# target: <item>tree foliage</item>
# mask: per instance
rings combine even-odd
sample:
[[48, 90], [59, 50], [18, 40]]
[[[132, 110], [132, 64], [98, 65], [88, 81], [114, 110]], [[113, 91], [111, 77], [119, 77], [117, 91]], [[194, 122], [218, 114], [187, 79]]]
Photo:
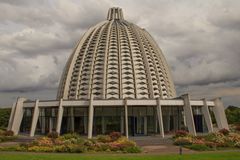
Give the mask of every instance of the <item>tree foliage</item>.
[[225, 111], [227, 118], [229, 124], [240, 124], [240, 108], [238, 107], [233, 106], [229, 106]]
[[5, 129], [7, 128], [10, 115], [11, 111], [11, 109], [9, 108], [0, 108], [0, 128]]

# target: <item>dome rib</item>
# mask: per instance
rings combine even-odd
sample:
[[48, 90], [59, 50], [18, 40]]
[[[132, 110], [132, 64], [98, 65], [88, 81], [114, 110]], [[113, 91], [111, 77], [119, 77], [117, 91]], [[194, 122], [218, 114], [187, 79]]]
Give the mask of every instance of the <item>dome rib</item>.
[[106, 79], [107, 75], [107, 67], [108, 63], [107, 59], [109, 51], [109, 47], [110, 39], [111, 30], [113, 22], [112, 20], [109, 24], [109, 26], [106, 38], [107, 38], [106, 41], [106, 45], [104, 59], [104, 63], [103, 78], [103, 91], [102, 95], [103, 93], [102, 98], [105, 99], [106, 99], [106, 89], [107, 83]]

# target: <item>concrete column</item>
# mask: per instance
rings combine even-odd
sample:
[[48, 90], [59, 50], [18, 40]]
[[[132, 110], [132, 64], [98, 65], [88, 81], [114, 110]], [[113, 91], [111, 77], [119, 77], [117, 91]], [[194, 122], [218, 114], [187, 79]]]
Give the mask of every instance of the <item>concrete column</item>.
[[49, 133], [51, 133], [53, 128], [53, 126], [52, 117], [49, 117]]
[[184, 101], [184, 108], [183, 106], [185, 116], [186, 118], [186, 122], [189, 132], [190, 133], [194, 135], [196, 135], [195, 125], [193, 116], [192, 109], [190, 102], [190, 98], [188, 94], [184, 94], [186, 95], [182, 95], [182, 97]]
[[226, 128], [224, 129], [229, 129], [228, 123], [227, 120], [225, 113], [224, 106], [220, 98], [216, 98], [214, 101], [215, 106], [213, 108], [213, 113], [214, 113], [218, 128], [221, 129]]
[[121, 115], [121, 132], [123, 135], [124, 131], [124, 116]]
[[105, 134], [105, 121], [103, 115], [101, 118], [102, 122], [101, 120], [102, 124], [102, 134]]
[[17, 135], [19, 132], [20, 127], [22, 120], [24, 111], [23, 108], [23, 104], [26, 99], [24, 98], [18, 98], [16, 104], [15, 112], [13, 117], [13, 121], [12, 124], [11, 129], [14, 133], [14, 135]]
[[125, 132], [126, 135], [125, 135], [128, 139], [128, 113], [127, 100], [123, 101], [125, 102], [124, 106], [125, 112], [125, 130], [126, 134]]
[[38, 103], [39, 105], [39, 101], [38, 98], [35, 102], [34, 111], [32, 119], [32, 121], [30, 133], [30, 137], [33, 137], [35, 134], [37, 124], [39, 116], [39, 110]]
[[42, 116], [40, 121], [41, 125], [41, 133], [44, 134], [46, 133], [46, 123], [45, 110], [44, 108], [40, 109], [42, 110], [41, 113], [42, 115], [40, 116]]
[[75, 127], [74, 122], [74, 109], [72, 106], [70, 109], [70, 123], [71, 131], [74, 132], [74, 125]]
[[213, 132], [213, 126], [211, 116], [209, 112], [209, 110], [206, 99], [204, 97], [203, 101], [203, 105], [204, 103], [203, 107], [201, 107], [202, 112], [206, 123], [207, 124], [208, 132]]
[[63, 100], [61, 98], [59, 102], [58, 114], [57, 121], [56, 131], [60, 136], [61, 128], [62, 121], [64, 109], [62, 105]]
[[160, 134], [162, 138], [164, 138], [164, 134], [163, 119], [161, 105], [161, 103], [160, 98], [157, 98], [157, 107], [156, 105], [157, 109], [157, 114], [159, 126]]
[[84, 110], [84, 134], [87, 134], [87, 114]]
[[147, 135], [148, 134], [147, 129], [147, 116], [144, 116], [144, 135]]
[[11, 130], [12, 125], [15, 112], [16, 106], [16, 102], [14, 102], [11, 109], [11, 112], [8, 124], [7, 130]]
[[157, 135], [158, 130], [158, 126], [159, 124], [158, 119], [158, 115], [155, 119], [154, 123], [155, 127], [155, 132]]
[[89, 139], [92, 138], [93, 125], [94, 111], [93, 101], [93, 97], [92, 95], [89, 103], [89, 110], [88, 125], [88, 137]]

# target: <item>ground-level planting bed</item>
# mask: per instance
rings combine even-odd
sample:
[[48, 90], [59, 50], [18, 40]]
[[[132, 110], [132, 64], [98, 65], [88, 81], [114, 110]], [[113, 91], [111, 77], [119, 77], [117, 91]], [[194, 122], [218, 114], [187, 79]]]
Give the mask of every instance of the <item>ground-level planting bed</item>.
[[240, 151], [240, 133], [238, 130], [230, 131], [226, 129], [222, 129], [217, 132], [206, 134], [208, 135], [198, 136], [194, 136], [190, 134], [186, 131], [182, 130], [176, 132], [175, 136], [173, 138], [174, 140], [174, 144], [177, 145], [194, 150], [202, 151], [206, 151], [232, 149], [236, 149]]
[[71, 133], [60, 136], [55, 132], [48, 134], [48, 136], [41, 137], [37, 139], [30, 143], [21, 144], [16, 146], [6, 147], [0, 147], [0, 151], [12, 151], [35, 152], [50, 152], [73, 153], [106, 152], [129, 153], [137, 153], [141, 152], [141, 149], [137, 146], [135, 142], [130, 140], [123, 136], [118, 132], [113, 132], [108, 135], [100, 135], [95, 138], [91, 139], [82, 138], [79, 134], [73, 133]]
[[80, 160], [132, 160], [240, 160], [240, 152], [216, 152], [196, 154], [176, 155], [166, 155], [136, 154], [91, 154], [93, 155], [87, 154], [78, 154], [48, 153], [28, 153], [8, 152], [0, 152], [0, 154], [1, 160]]

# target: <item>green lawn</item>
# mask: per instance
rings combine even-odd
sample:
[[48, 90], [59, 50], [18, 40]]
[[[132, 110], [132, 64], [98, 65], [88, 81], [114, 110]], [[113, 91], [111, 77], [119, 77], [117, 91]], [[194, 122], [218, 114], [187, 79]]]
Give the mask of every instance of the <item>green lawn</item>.
[[178, 155], [162, 155], [140, 154], [59, 154], [55, 153], [51, 154], [39, 153], [32, 153], [4, 152], [0, 152], [0, 160], [240, 160], [240, 152], [218, 152], [206, 153], [188, 154], [180, 156]]

